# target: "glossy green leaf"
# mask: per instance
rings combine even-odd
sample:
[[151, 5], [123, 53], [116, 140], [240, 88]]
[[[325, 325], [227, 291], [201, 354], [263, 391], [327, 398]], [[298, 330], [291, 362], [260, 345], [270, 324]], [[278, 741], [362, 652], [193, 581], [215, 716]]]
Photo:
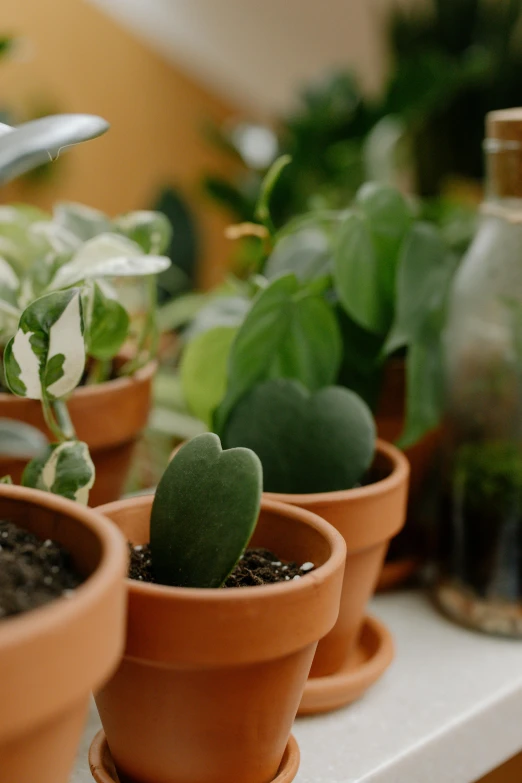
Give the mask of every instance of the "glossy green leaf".
[[15, 128], [11, 128], [0, 136], [0, 183], [5, 183], [57, 157], [63, 149], [75, 144], [92, 139], [105, 133], [109, 127], [108, 123], [100, 117], [82, 114], [62, 114], [33, 120]]
[[381, 283], [379, 260], [373, 244], [368, 219], [355, 212], [349, 212], [344, 218], [337, 234], [334, 252], [334, 278], [336, 290], [340, 301], [347, 313], [354, 321], [367, 330], [378, 334], [386, 332], [389, 324], [386, 303]]
[[372, 461], [375, 447], [375, 425], [369, 408], [354, 392], [340, 387], [326, 387], [312, 394], [297, 382], [279, 379], [257, 385], [237, 403], [228, 420], [223, 437], [223, 444], [228, 448], [242, 446], [252, 449], [259, 457], [263, 466], [264, 490], [268, 491], [299, 494], [331, 491], [351, 488], [360, 480]]
[[356, 204], [367, 218], [374, 249], [378, 266], [378, 283], [382, 300], [382, 305], [385, 310], [387, 324], [391, 323], [394, 311], [395, 297], [395, 280], [401, 244], [411, 224], [412, 217], [410, 208], [405, 198], [397, 189], [374, 182], [368, 182], [361, 187], [356, 196]]
[[395, 319], [384, 347], [384, 353], [388, 355], [401, 347], [411, 345], [418, 337], [427, 321], [437, 318], [441, 321], [449, 288], [456, 266], [456, 259], [447, 249], [438, 230], [428, 223], [419, 222], [412, 227], [403, 245], [397, 272], [396, 309]]
[[328, 276], [332, 273], [333, 257], [329, 239], [325, 232], [318, 228], [307, 227], [285, 236], [277, 242], [276, 246], [267, 260], [264, 272], [268, 278], [272, 279], [286, 273], [294, 273], [300, 281], [313, 280], [324, 276]]
[[5, 347], [4, 366], [6, 381], [11, 391], [16, 395], [33, 399], [49, 398], [54, 399], [64, 397], [71, 393], [80, 382], [85, 366], [85, 352], [81, 298], [79, 289], [73, 289], [48, 294], [32, 302], [22, 313], [16, 334]]
[[442, 417], [444, 406], [444, 370], [440, 332], [436, 330], [431, 334], [425, 334], [422, 340], [418, 340], [409, 346], [406, 361], [406, 417], [404, 429], [397, 444], [402, 448], [407, 448], [418, 442], [426, 433], [439, 425]]
[[215, 328], [219, 326], [238, 327], [242, 324], [252, 304], [251, 300], [245, 296], [218, 296], [209, 300], [195, 315], [192, 321], [183, 333], [183, 337], [185, 341], [191, 340], [198, 335]]
[[75, 440], [70, 440], [60, 444], [51, 444], [44, 455], [31, 461], [25, 469], [22, 478], [22, 485], [54, 493], [78, 502], [87, 505], [90, 491], [94, 483], [95, 477], [95, 469], [89, 454], [88, 444]]
[[246, 448], [223, 451], [218, 437], [211, 433], [204, 433], [185, 444], [170, 462], [157, 488], [151, 514], [150, 541], [155, 578], [161, 584], [189, 587], [220, 587], [234, 567], [248, 543], [255, 527], [259, 511], [262, 487], [262, 470], [258, 457]]
[[180, 370], [183, 392], [189, 408], [192, 413], [209, 427], [211, 426], [213, 413], [224, 397], [227, 384], [227, 370], [230, 352], [233, 341], [237, 333], [237, 328], [224, 326], [215, 328], [204, 332], [198, 335], [188, 343], [183, 353], [180, 366]]
[[341, 355], [341, 342], [338, 326], [329, 304], [320, 296], [312, 295], [300, 286], [295, 275], [291, 274], [276, 279], [258, 294], [237, 335], [231, 349], [228, 373], [228, 384], [226, 397], [216, 412], [214, 423], [216, 430], [220, 432], [232, 407], [255, 383], [270, 377], [288, 377], [298, 379], [307, 387], [314, 390], [333, 382], [337, 376]]
[[272, 221], [270, 213], [270, 201], [275, 188], [283, 170], [290, 164], [292, 159], [290, 155], [282, 155], [274, 161], [264, 178], [261, 185], [259, 196], [255, 210], [255, 217], [268, 228], [271, 233], [275, 230]]
[[104, 360], [113, 358], [118, 352], [128, 336], [130, 321], [128, 313], [118, 300], [105, 295], [99, 285], [95, 283], [90, 297], [89, 308], [88, 328], [86, 330], [86, 341], [88, 354], [97, 359]]
[[46, 437], [37, 429], [23, 422], [2, 418], [0, 421], [0, 456], [4, 458], [11, 458], [30, 459], [39, 455], [46, 451], [48, 443]]

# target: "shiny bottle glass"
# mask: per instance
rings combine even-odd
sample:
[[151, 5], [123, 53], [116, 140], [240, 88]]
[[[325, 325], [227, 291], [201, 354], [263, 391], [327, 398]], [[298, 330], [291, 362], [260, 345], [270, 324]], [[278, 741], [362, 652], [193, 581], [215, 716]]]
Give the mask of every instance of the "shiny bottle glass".
[[444, 336], [447, 401], [445, 427], [445, 452], [443, 458], [440, 571], [436, 589], [437, 602], [447, 614], [465, 624], [487, 632], [522, 638], [522, 108], [488, 114], [485, 148], [487, 159], [487, 196], [482, 208], [482, 218], [475, 238], [457, 273], [449, 303], [447, 325]]

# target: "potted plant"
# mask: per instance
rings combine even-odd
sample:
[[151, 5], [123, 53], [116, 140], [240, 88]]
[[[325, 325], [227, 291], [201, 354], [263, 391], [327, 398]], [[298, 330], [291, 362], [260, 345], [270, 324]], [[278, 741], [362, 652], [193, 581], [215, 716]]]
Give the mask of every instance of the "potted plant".
[[[136, 438], [146, 424], [149, 408], [158, 337], [155, 319], [155, 274], [167, 268], [171, 261], [160, 254], [170, 240], [170, 225], [161, 213], [133, 212], [111, 220], [96, 210], [74, 204], [59, 204], [51, 216], [27, 206], [0, 206], [0, 342], [4, 358], [0, 396], [0, 416], [30, 423], [52, 438], [60, 447], [51, 446], [52, 461], [62, 463], [66, 453], [83, 463], [80, 482], [85, 499], [94, 482], [94, 470], [86, 449], [76, 442], [85, 442], [91, 450], [98, 475], [91, 500], [93, 504], [120, 497]], [[0, 139], [0, 182], [39, 162], [51, 151], [92, 131], [86, 118], [87, 128], [70, 126], [73, 118], [67, 117], [65, 132], [57, 118], [44, 118], [14, 131], [10, 128]], [[122, 302], [120, 280], [147, 278], [147, 314], [137, 335], [132, 335], [130, 314]], [[13, 456], [0, 459], [0, 471], [19, 481], [26, 462]], [[24, 472], [22, 483], [46, 489], [43, 469], [33, 469]], [[95, 124], [97, 134], [108, 127], [105, 122], [91, 117]]]
[[[262, 498], [262, 472], [258, 458], [248, 449], [223, 450], [217, 436], [207, 432], [186, 443], [171, 461], [154, 495], [135, 497], [100, 507], [99, 511], [116, 523], [131, 543], [131, 578], [127, 582], [129, 616], [125, 656], [113, 678], [96, 694], [96, 701], [118, 775], [140, 783], [164, 783], [168, 781], [210, 783], [231, 779], [238, 783], [292, 780], [296, 772], [295, 753], [285, 754], [285, 768], [280, 766], [318, 640], [333, 627], [338, 613], [345, 552], [342, 536], [314, 514]], [[102, 760], [93, 752], [91, 764], [96, 780], [105, 780]]]
[[[449, 251], [435, 227], [417, 218], [415, 205], [394, 188], [366, 182], [349, 209], [315, 211], [294, 219], [277, 232], [272, 225], [269, 206], [271, 191], [286, 161], [280, 158], [268, 173], [256, 212], [259, 223], [236, 226], [231, 234], [263, 244], [262, 260], [258, 270], [235, 296], [218, 297], [206, 304], [187, 331], [180, 366], [181, 383], [190, 411], [219, 433], [220, 419], [227, 416], [229, 407], [252, 383], [270, 377], [292, 377], [312, 391], [334, 383], [357, 391], [375, 412], [378, 435], [403, 447], [412, 465], [410, 516], [414, 522], [427, 472], [438, 438], [438, 426], [442, 411], [442, 366], [440, 340], [448, 290], [456, 265], [456, 257]], [[408, 540], [405, 544], [408, 568], [411, 556]]]
[[[2, 674], [0, 689], [0, 765], [3, 780], [14, 783], [68, 783], [87, 714], [91, 690], [100, 686], [113, 670], [121, 655], [124, 636], [125, 596], [123, 579], [127, 560], [125, 543], [120, 533], [98, 513], [79, 504], [52, 494], [1, 483], [0, 488], [0, 663]], [[6, 428], [3, 423], [0, 432], [2, 452], [13, 444], [13, 424], [8, 425], [9, 444], [5, 442]], [[32, 446], [22, 431], [13, 445], [27, 455]]]

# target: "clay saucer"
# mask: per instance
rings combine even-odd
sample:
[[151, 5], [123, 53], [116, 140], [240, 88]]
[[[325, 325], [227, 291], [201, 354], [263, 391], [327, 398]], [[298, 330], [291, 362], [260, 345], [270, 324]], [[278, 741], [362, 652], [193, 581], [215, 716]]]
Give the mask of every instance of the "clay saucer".
[[[104, 732], [100, 730], [93, 739], [89, 752], [89, 762], [91, 773], [96, 783], [120, 783]], [[291, 735], [286, 747], [277, 776], [273, 779], [272, 783], [291, 783], [297, 775], [300, 761], [300, 752], [296, 739]]]
[[378, 680], [394, 659], [394, 647], [392, 637], [386, 626], [373, 617], [367, 616], [364, 621], [357, 646], [347, 659], [345, 664], [340, 671], [333, 675], [322, 677], [310, 678], [307, 682], [297, 715], [314, 714], [331, 711], [356, 701]]

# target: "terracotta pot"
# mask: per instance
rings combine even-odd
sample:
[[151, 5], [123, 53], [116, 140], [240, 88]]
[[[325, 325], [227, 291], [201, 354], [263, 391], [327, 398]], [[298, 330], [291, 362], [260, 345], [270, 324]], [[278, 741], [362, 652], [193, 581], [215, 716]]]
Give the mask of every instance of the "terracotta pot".
[[[323, 520], [310, 513], [265, 499], [252, 543], [273, 550], [279, 557], [299, 562], [312, 561], [319, 567], [302, 579], [274, 585], [236, 589], [173, 588], [128, 580], [129, 616], [125, 656], [117, 672], [95, 698], [113, 758], [122, 781], [140, 783], [269, 783], [277, 774], [318, 642], [332, 627], [337, 619], [346, 548], [341, 536]], [[147, 543], [152, 496], [148, 495], [111, 504], [98, 509], [116, 523], [132, 543]]]
[[[436, 452], [440, 443], [440, 429], [427, 433], [416, 445], [404, 451], [410, 464], [410, 480], [407, 517], [407, 525], [397, 539], [397, 549], [405, 552], [398, 557], [389, 556], [383, 567], [382, 577], [377, 585], [380, 591], [400, 586], [414, 574], [421, 562], [424, 547], [422, 543], [422, 533], [419, 529], [422, 523], [420, 506], [428, 475]], [[376, 424], [379, 438], [394, 443], [402, 433], [404, 423], [406, 391], [405, 362], [401, 359], [392, 359], [386, 364], [381, 395], [376, 414]]]
[[[68, 402], [68, 407], [78, 438], [88, 444], [96, 469], [96, 480], [90, 496], [91, 507], [120, 498], [123, 491], [137, 438], [146, 425], [150, 409], [153, 377], [156, 369], [156, 362], [151, 362], [130, 378], [119, 378], [101, 384], [77, 388]], [[50, 437], [43, 418], [39, 401], [29, 400], [5, 393], [0, 393], [0, 417], [23, 421], [36, 427]], [[0, 476], [11, 475], [15, 484], [20, 482], [26, 461], [18, 459], [0, 458]]]
[[314, 494], [294, 494], [266, 493], [266, 497], [312, 511], [325, 519], [343, 535], [347, 546], [347, 556], [339, 616], [334, 628], [318, 645], [311, 672], [311, 677], [324, 677], [337, 673], [353, 650], [359, 635], [366, 605], [375, 588], [390, 540], [403, 526], [405, 519], [409, 471], [408, 461], [402, 453], [392, 445], [379, 440], [376, 449], [375, 469], [387, 476], [376, 482], [359, 488]]
[[120, 533], [95, 511], [51, 494], [20, 487], [0, 485], [0, 518], [11, 520], [44, 539], [50, 538], [60, 543], [70, 552], [75, 566], [87, 579], [70, 598], [58, 599], [43, 607], [0, 621], [0, 778], [3, 783], [65, 783], [69, 780], [87, 714], [91, 689], [99, 687], [112, 672], [121, 656], [124, 638], [125, 606], [124, 574], [127, 566], [126, 544]]

